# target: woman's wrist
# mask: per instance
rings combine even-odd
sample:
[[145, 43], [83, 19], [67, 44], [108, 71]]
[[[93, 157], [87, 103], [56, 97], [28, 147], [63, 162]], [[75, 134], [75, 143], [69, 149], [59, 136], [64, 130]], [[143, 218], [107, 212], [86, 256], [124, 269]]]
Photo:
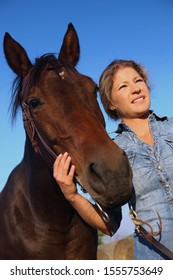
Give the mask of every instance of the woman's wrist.
[[76, 200], [78, 195], [77, 190], [76, 192], [69, 194], [66, 195], [64, 194], [68, 202], [71, 204], [75, 203]]
[[70, 204], [74, 205], [74, 204], [78, 203], [79, 200], [81, 196], [76, 190], [76, 193], [71, 194], [70, 196], [66, 198]]

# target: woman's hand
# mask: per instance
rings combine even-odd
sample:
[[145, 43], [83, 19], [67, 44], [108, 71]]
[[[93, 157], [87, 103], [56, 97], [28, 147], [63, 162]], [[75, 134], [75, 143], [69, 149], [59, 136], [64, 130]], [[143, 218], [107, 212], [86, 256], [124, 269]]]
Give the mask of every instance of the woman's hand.
[[73, 180], [75, 170], [75, 166], [73, 165], [70, 166], [71, 161], [71, 157], [67, 155], [69, 154], [67, 153], [62, 154], [64, 155], [60, 154], [55, 161], [53, 169], [53, 175], [65, 197], [84, 220], [90, 225], [95, 228], [100, 230], [106, 234], [110, 234], [110, 233], [107, 229], [106, 225], [93, 206], [89, 201], [79, 194], [78, 195], [77, 190]]
[[70, 202], [73, 201], [74, 197], [77, 193], [77, 190], [75, 185], [73, 181], [74, 174], [75, 170], [75, 166], [73, 165], [72, 164], [70, 168], [71, 158], [66, 151], [64, 154], [60, 154], [56, 159], [54, 163], [53, 170], [53, 175], [59, 186], [60, 186], [61, 190], [66, 198], [66, 199], [70, 201]]

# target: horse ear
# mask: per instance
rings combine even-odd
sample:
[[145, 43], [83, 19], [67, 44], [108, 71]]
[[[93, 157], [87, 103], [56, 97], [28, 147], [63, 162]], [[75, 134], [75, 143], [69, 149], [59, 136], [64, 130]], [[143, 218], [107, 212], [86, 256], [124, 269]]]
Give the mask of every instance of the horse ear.
[[11, 37], [9, 33], [5, 33], [3, 47], [4, 45], [4, 51], [7, 62], [11, 69], [18, 75], [23, 78], [28, 73], [32, 66], [32, 64], [29, 59], [25, 50], [22, 46]]
[[80, 49], [78, 36], [74, 27], [71, 22], [70, 24], [69, 22], [68, 28], [64, 36], [63, 42], [60, 50], [59, 57], [60, 59], [63, 58], [68, 61], [68, 62], [74, 66], [76, 65], [79, 59]]

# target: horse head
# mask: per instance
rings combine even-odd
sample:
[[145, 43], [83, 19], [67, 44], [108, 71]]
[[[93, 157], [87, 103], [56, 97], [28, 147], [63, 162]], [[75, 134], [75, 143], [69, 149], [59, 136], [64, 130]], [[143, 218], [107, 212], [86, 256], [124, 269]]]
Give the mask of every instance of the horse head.
[[77, 34], [72, 24], [70, 23], [66, 32], [59, 54], [57, 59], [53, 54], [44, 55], [36, 59], [34, 64], [32, 64], [24, 48], [6, 32], [4, 39], [4, 50], [6, 59], [10, 67], [17, 75], [16, 89], [14, 96], [13, 114], [15, 115], [18, 107], [22, 106], [25, 129], [27, 137], [32, 144], [38, 156], [42, 156], [49, 168], [52, 168], [55, 157], [60, 153], [67, 151], [72, 158], [72, 162], [76, 167], [76, 177], [78, 181], [82, 186], [92, 197], [96, 201], [103, 206], [108, 207], [121, 205], [127, 202], [131, 193], [131, 171], [127, 157], [124, 151], [113, 142], [106, 133], [104, 118], [97, 101], [97, 92], [98, 88], [95, 82], [89, 77], [78, 72], [75, 67], [79, 59], [80, 48]]

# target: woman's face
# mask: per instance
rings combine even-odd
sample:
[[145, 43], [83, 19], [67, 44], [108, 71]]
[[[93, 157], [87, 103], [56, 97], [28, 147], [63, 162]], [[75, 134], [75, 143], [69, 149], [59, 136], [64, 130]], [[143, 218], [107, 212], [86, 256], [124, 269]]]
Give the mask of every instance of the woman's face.
[[120, 68], [114, 76], [113, 79], [113, 86], [111, 96], [112, 103], [110, 107], [111, 111], [115, 109], [120, 113], [120, 117], [125, 120], [125, 119], [134, 118], [139, 118], [148, 115], [148, 113], [150, 105], [150, 97], [149, 90], [146, 84], [143, 79], [138, 73], [136, 70], [130, 67], [126, 67], [124, 68]]

